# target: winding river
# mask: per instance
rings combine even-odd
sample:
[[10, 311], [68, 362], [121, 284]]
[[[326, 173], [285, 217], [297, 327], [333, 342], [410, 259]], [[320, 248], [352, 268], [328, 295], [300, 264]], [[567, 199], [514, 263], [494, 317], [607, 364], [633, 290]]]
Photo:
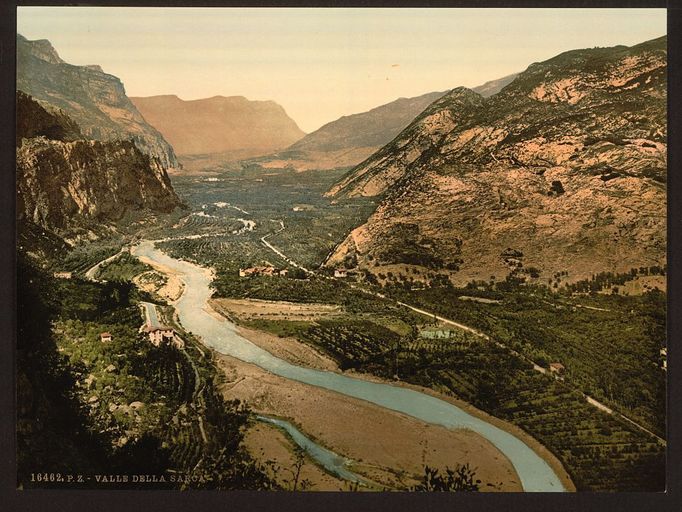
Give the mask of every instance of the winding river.
[[400, 412], [429, 423], [453, 429], [469, 429], [478, 433], [492, 443], [510, 460], [519, 476], [524, 490], [532, 492], [558, 492], [566, 490], [560, 479], [546, 461], [517, 437], [483, 420], [473, 416], [454, 405], [429, 395], [405, 388], [363, 380], [336, 373], [297, 366], [276, 357], [238, 334], [234, 325], [226, 320], [217, 318], [208, 312], [207, 302], [211, 296], [211, 274], [207, 269], [185, 261], [172, 258], [157, 248], [152, 241], [144, 241], [131, 249], [134, 255], [148, 258], [181, 274], [185, 285], [185, 291], [175, 305], [180, 320], [185, 329], [201, 337], [204, 344], [220, 353], [254, 364], [276, 375], [333, 391], [370, 402], [385, 408]]

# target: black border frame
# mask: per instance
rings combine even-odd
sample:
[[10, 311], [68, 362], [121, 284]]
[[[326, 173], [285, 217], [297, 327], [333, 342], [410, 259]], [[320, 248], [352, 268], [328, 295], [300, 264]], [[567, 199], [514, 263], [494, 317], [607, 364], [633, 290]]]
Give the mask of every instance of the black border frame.
[[[679, 234], [682, 225], [681, 176], [676, 173], [682, 161], [682, 100], [676, 93], [682, 84], [680, 57], [682, 53], [682, 0], [404, 0], [257, 0], [92, 0], [86, 1], [15, 0], [0, 3], [0, 110], [3, 114], [0, 131], [0, 267], [3, 271], [0, 288], [0, 384], [0, 510], [86, 510], [90, 512], [114, 510], [191, 510], [195, 507], [210, 510], [236, 510], [255, 511], [267, 510], [326, 511], [368, 510], [375, 511], [415, 510], [426, 511], [454, 510], [507, 511], [566, 511], [570, 510], [665, 511], [682, 510], [682, 463], [680, 450], [682, 423], [682, 386], [679, 369], [681, 365], [682, 303], [680, 280], [682, 276], [682, 246]], [[668, 411], [667, 491], [663, 493], [510, 493], [506, 494], [392, 493], [358, 493], [324, 492], [302, 493], [233, 491], [228, 493], [213, 491], [126, 491], [16, 490], [15, 423], [16, 250], [15, 231], [15, 83], [16, 7], [28, 5], [214, 7], [465, 7], [667, 8], [668, 16], [668, 138], [668, 284]]]

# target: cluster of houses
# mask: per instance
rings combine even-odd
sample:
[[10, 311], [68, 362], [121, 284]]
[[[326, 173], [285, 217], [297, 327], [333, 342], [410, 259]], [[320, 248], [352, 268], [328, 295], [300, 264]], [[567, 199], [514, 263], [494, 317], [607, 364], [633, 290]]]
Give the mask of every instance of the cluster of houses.
[[[288, 274], [288, 269], [280, 269], [270, 265], [265, 265], [261, 266], [257, 266], [246, 268], [239, 268], [239, 277], [262, 276], [278, 276], [282, 277]], [[356, 271], [342, 268], [338, 268], [334, 270], [334, 278], [346, 278], [356, 275]]]
[[[146, 334], [150, 341], [156, 348], [164, 345], [171, 346], [180, 349], [184, 348], [184, 341], [177, 335], [172, 327], [166, 326], [159, 323], [155, 311], [148, 311], [147, 318], [144, 324], [140, 327], [139, 332]], [[103, 332], [99, 334], [101, 343], [107, 343], [113, 340], [112, 334], [108, 332]], [[155, 309], [155, 305], [148, 303], [143, 303], [145, 307]]]
[[239, 271], [239, 277], [247, 277], [260, 275], [265, 276], [278, 276], [283, 277], [287, 275], [289, 270], [285, 269], [279, 269], [273, 266], [268, 265], [266, 266], [258, 266], [241, 269], [240, 267]]

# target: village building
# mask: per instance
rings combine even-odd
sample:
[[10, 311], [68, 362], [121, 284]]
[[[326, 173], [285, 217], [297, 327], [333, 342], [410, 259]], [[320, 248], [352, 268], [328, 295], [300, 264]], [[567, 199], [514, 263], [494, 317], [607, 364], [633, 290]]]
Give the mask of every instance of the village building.
[[549, 366], [551, 372], [560, 374], [564, 372], [565, 368], [561, 363], [557, 362], [551, 362]]
[[112, 340], [112, 336], [110, 333], [106, 332], [102, 332], [101, 334], [100, 332], [100, 341], [103, 342], [111, 342]]
[[348, 277], [348, 271], [344, 269], [335, 269], [334, 272], [334, 277], [337, 278], [343, 278]]
[[148, 336], [151, 342], [154, 346], [158, 347], [164, 344], [172, 345], [178, 348], [184, 348], [184, 341], [176, 335], [173, 328], [166, 326], [151, 326], [147, 325], [142, 329]]
[[55, 272], [53, 273], [53, 277], [60, 279], [71, 279], [74, 273], [66, 271], [62, 271], [60, 272]]

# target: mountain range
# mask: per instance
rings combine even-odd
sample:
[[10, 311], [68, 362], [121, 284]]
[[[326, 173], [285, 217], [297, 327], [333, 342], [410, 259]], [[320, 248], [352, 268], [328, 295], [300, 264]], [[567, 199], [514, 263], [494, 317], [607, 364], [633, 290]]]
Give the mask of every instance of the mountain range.
[[546, 280], [562, 272], [566, 281], [581, 279], [601, 271], [627, 271], [633, 267], [664, 263], [666, 252], [666, 166], [667, 38], [663, 37], [631, 47], [598, 48], [569, 51], [544, 62], [532, 64], [501, 91], [487, 98], [470, 89], [456, 88], [433, 103], [395, 138], [353, 169], [328, 191], [330, 197], [378, 196], [382, 201], [366, 223], [353, 230], [328, 259], [327, 265], [356, 267], [379, 275], [391, 270], [393, 274], [407, 273], [410, 266], [445, 272], [454, 283], [515, 277]]
[[18, 219], [62, 234], [87, 229], [97, 223], [111, 223], [133, 210], [169, 211], [180, 205], [165, 169], [178, 166], [174, 150], [161, 133], [147, 122], [157, 111], [160, 125], [179, 119], [178, 144], [190, 157], [204, 151], [265, 151], [266, 144], [288, 146], [284, 151], [252, 160], [265, 167], [327, 168], [358, 164], [326, 193], [331, 198], [370, 196], [380, 198], [379, 206], [363, 225], [357, 226], [333, 252], [325, 265], [357, 268], [377, 275], [444, 275], [455, 283], [516, 277], [528, 280], [580, 280], [605, 270], [619, 272], [665, 262], [667, 175], [667, 39], [663, 37], [631, 47], [596, 48], [570, 51], [474, 89], [463, 88], [400, 99], [364, 113], [343, 117], [305, 136], [279, 105], [272, 102], [251, 102], [241, 97], [218, 97], [186, 102], [174, 96], [129, 99], [120, 80], [95, 66], [75, 66], [65, 63], [47, 40], [31, 41], [17, 36], [17, 112]]
[[[398, 99], [365, 112], [342, 117], [326, 124], [317, 130], [307, 135], [284, 150], [253, 160], [263, 167], [293, 167], [300, 170], [346, 167], [356, 165], [371, 155], [393, 139], [418, 115], [433, 102], [443, 96], [447, 92], [432, 92], [415, 97]], [[485, 97], [495, 94], [514, 79], [516, 73], [497, 80], [493, 80], [473, 89]]]
[[287, 114], [281, 106], [272, 101], [251, 101], [241, 96], [217, 96], [210, 98], [186, 101], [174, 95], [163, 95], [148, 97], [130, 97], [131, 100], [147, 121], [160, 131], [172, 145], [178, 155], [196, 155], [232, 152], [238, 154], [263, 154], [286, 147], [306, 135]]
[[119, 78], [104, 72], [99, 65], [76, 66], [64, 62], [48, 40], [30, 41], [18, 33], [17, 38], [17, 89], [27, 93], [40, 103], [60, 109], [79, 125], [85, 137], [101, 141], [132, 140], [141, 151], [158, 159], [161, 166], [171, 168], [179, 166], [174, 150], [159, 132], [148, 124], [127, 96], [123, 85]]

